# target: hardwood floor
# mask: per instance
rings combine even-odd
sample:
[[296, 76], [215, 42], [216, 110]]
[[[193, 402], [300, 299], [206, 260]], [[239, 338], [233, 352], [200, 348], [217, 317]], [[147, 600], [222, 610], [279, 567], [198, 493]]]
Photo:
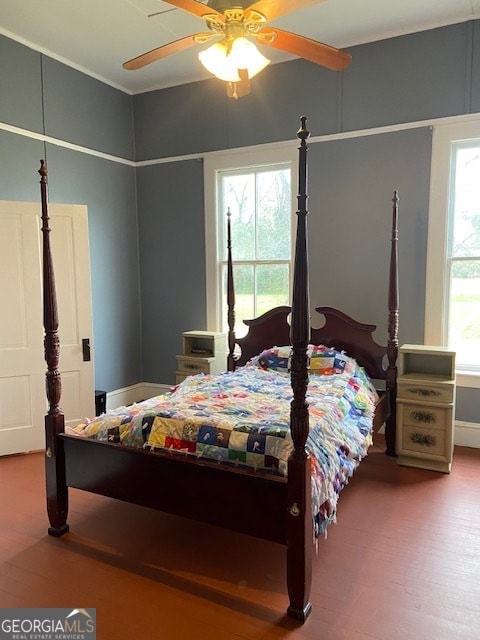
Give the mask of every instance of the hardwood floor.
[[456, 448], [451, 475], [397, 466], [395, 460], [384, 455], [381, 441], [364, 461], [340, 498], [338, 524], [329, 528], [327, 540], [319, 540], [312, 587], [313, 612], [303, 627], [286, 618], [285, 549], [273, 544], [74, 490], [70, 490], [70, 533], [58, 540], [48, 536], [44, 494], [43, 455], [39, 453], [0, 458], [0, 607], [96, 607], [98, 640], [166, 639], [255, 640], [301, 639], [306, 640], [473, 640], [480, 637], [480, 450]]

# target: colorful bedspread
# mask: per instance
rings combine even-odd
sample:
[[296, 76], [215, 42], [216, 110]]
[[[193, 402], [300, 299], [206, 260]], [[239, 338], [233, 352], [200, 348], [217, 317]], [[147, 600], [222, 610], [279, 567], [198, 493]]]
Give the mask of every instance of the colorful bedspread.
[[[69, 431], [77, 435], [130, 446], [169, 450], [178, 454], [202, 457], [233, 465], [246, 465], [264, 473], [287, 474], [287, 462], [292, 446], [289, 423], [292, 392], [288, 367], [289, 347], [279, 347], [262, 353], [245, 366], [232, 373], [213, 375], [198, 375], [189, 377], [169, 393], [140, 403], [110, 411]], [[307, 398], [309, 404], [310, 432], [306, 445], [312, 459], [312, 504], [317, 535], [324, 531], [330, 522], [335, 520], [338, 496], [370, 446], [373, 412], [377, 394], [363, 370], [350, 358], [330, 348], [309, 346], [311, 367]]]

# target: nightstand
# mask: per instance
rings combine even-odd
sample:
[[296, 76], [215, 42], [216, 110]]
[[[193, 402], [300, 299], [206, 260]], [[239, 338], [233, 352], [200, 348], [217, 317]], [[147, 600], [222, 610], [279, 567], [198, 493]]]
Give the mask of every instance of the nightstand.
[[183, 353], [176, 356], [177, 363], [176, 380], [177, 384], [182, 381], [188, 376], [200, 373], [211, 374], [219, 373], [226, 370], [227, 360], [226, 350], [227, 342], [226, 335], [223, 333], [204, 331], [188, 331], [182, 333]]
[[399, 373], [397, 381], [397, 462], [401, 465], [410, 466], [450, 473], [453, 454], [453, 433], [455, 401], [455, 352], [443, 347], [405, 344], [399, 350]]

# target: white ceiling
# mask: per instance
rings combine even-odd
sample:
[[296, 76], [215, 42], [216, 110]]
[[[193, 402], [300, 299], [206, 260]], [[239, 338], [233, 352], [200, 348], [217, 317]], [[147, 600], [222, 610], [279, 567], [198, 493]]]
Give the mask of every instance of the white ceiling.
[[[122, 69], [123, 62], [154, 48], [194, 33], [206, 31], [203, 20], [159, 0], [4, 0], [0, 0], [0, 33], [16, 40], [129, 93], [138, 93], [185, 83], [210, 77], [199, 62], [197, 55], [200, 46], [174, 55], [135, 72]], [[308, 8], [297, 10], [268, 24], [342, 48], [395, 36], [460, 22], [480, 17], [480, 0], [327, 0]], [[259, 47], [274, 63], [291, 59], [293, 57], [266, 47]], [[160, 12], [154, 18], [148, 15]]]

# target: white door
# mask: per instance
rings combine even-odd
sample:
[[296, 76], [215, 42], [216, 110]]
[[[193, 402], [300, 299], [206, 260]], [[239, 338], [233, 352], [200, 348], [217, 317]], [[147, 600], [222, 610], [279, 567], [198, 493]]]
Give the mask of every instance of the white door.
[[[44, 448], [44, 416], [47, 409], [45, 387], [46, 366], [43, 348], [42, 275], [41, 207], [38, 203], [0, 202], [0, 398], [0, 455], [36, 450]], [[62, 377], [62, 394], [60, 402], [67, 424], [75, 424], [85, 417], [94, 415], [93, 353], [87, 207], [78, 205], [51, 205], [49, 206], [51, 233], [51, 242], [57, 292], [60, 346], [60, 369]], [[83, 362], [82, 342], [84, 338], [90, 340], [92, 357], [90, 361]]]

